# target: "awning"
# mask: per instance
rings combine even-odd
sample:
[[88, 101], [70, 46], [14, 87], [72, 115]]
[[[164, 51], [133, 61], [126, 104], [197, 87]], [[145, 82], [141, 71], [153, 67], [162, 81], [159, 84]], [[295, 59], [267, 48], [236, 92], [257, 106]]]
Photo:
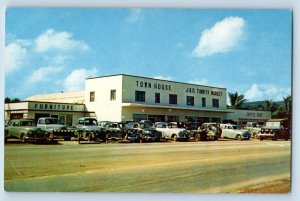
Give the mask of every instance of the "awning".
[[122, 107], [140, 107], [149, 108], [166, 109], [170, 109], [183, 110], [200, 111], [208, 112], [225, 113], [233, 113], [233, 112], [226, 109], [214, 109], [198, 108], [192, 107], [194, 108], [184, 107], [180, 107], [171, 105], [167, 106], [159, 105], [141, 104], [135, 103], [122, 103]]

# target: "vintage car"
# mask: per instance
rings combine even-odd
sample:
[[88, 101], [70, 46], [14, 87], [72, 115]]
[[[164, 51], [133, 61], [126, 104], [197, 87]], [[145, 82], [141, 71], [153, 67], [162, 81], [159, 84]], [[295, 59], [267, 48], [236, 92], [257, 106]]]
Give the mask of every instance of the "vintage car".
[[228, 138], [240, 140], [249, 140], [251, 135], [248, 130], [242, 129], [237, 125], [231, 124], [220, 124], [220, 128], [222, 129], [222, 137], [224, 138]]
[[220, 138], [222, 130], [220, 129], [220, 125], [217, 123], [203, 123], [202, 126], [196, 129], [190, 131], [190, 137], [191, 139], [195, 139], [197, 141], [214, 140], [218, 140], [218, 138]]
[[41, 129], [47, 133], [49, 137], [49, 140], [62, 139], [63, 139], [66, 141], [70, 141], [72, 137], [75, 137], [75, 134], [76, 130], [68, 128], [68, 126], [60, 124], [58, 120], [58, 119], [51, 117], [41, 117], [43, 118], [39, 118], [37, 123], [37, 127]]
[[286, 140], [290, 139], [291, 135], [289, 123], [287, 119], [271, 119], [267, 121], [265, 126], [261, 128], [261, 132], [258, 134], [258, 138], [261, 140], [267, 139], [268, 138], [273, 140], [282, 139]]
[[162, 132], [162, 137], [168, 139], [172, 139], [175, 141], [181, 140], [184, 141], [188, 141], [190, 136], [190, 131], [187, 130], [183, 128], [178, 128], [176, 123], [161, 122], [157, 122], [156, 124], [155, 122], [155, 127], [158, 131]]
[[79, 117], [77, 124], [74, 126], [76, 127], [78, 132], [78, 136], [79, 140], [89, 140], [87, 141], [96, 140], [94, 141], [102, 140], [102, 141], [106, 140], [106, 132], [104, 127], [98, 125], [96, 118], [90, 117], [81, 117], [80, 119]]
[[142, 122], [129, 122], [126, 126], [122, 128], [123, 130], [123, 132], [126, 136], [128, 140], [135, 141], [141, 141], [139, 140], [146, 141], [160, 141], [160, 140], [162, 137], [162, 133], [146, 121], [145, 122], [141, 121]]
[[109, 140], [121, 140], [125, 137], [125, 133], [123, 131], [124, 126], [125, 128], [125, 123], [123, 122], [110, 122], [110, 123], [106, 125], [105, 129], [106, 133], [106, 138]]
[[245, 129], [247, 129], [251, 135], [252, 138], [257, 138], [257, 136], [261, 131], [262, 124], [260, 124], [257, 122], [247, 122], [245, 126]]
[[33, 141], [42, 141], [46, 139], [46, 133], [39, 128], [35, 126], [34, 120], [24, 119], [19, 119], [17, 120], [12, 120], [5, 128], [5, 141], [6, 143], [8, 139], [19, 139], [23, 142], [35, 140]]

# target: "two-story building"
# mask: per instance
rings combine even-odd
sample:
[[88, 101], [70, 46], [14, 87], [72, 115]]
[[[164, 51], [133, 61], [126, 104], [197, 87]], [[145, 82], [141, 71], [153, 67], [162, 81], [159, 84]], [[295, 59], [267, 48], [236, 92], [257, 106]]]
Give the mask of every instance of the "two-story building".
[[51, 116], [56, 117], [68, 125], [74, 125], [78, 117], [85, 116], [95, 116], [100, 121], [131, 121], [150, 120], [154, 122], [162, 121], [179, 122], [197, 122], [201, 123], [206, 122], [230, 122], [244, 123], [248, 121], [253, 121], [264, 122], [271, 118], [271, 113], [267, 111], [233, 110], [227, 109], [227, 93], [226, 88], [200, 85], [145, 77], [121, 74], [116, 75], [86, 78], [84, 92], [76, 92], [35, 95], [28, 98], [24, 101], [20, 103], [11, 103], [5, 104], [5, 120], [17, 118], [31, 118], [36, 120], [40, 117], [47, 116]]

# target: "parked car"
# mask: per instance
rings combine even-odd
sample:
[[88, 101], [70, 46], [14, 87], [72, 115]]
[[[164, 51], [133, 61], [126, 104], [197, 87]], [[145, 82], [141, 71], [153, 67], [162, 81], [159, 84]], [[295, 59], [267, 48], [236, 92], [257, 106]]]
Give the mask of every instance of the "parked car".
[[127, 123], [125, 127], [123, 127], [123, 132], [126, 136], [127, 133], [127, 139], [133, 141], [140, 141], [141, 139], [144, 141], [160, 141], [160, 140], [162, 137], [162, 133], [159, 131], [154, 127], [149, 124], [150, 123], [146, 121], [144, 122], [131, 122]]
[[77, 132], [73, 129], [68, 129], [68, 126], [60, 124], [58, 120], [58, 119], [51, 117], [43, 117], [38, 119], [37, 126], [38, 127], [42, 130], [46, 132], [48, 135], [50, 140], [60, 139], [64, 139], [66, 141], [70, 141], [72, 137], [75, 137], [75, 132]]
[[197, 141], [214, 140], [218, 140], [218, 138], [220, 138], [222, 130], [220, 129], [220, 125], [217, 123], [203, 123], [201, 127], [199, 127], [196, 129], [190, 131], [190, 137], [196, 140]]
[[111, 123], [113, 122], [109, 121], [99, 121], [98, 124], [100, 126], [105, 128], [105, 127]]
[[220, 124], [220, 128], [222, 129], [222, 137], [224, 138], [228, 138], [240, 140], [249, 140], [251, 135], [248, 130], [242, 129], [237, 125], [231, 124]]
[[82, 139], [90, 141], [93, 140], [103, 140], [103, 142], [106, 138], [106, 132], [104, 127], [98, 125], [97, 119], [92, 117], [81, 117], [80, 119], [79, 117], [77, 124], [75, 125], [78, 131], [78, 137], [81, 141]]
[[34, 120], [26, 119], [17, 119], [19, 120], [14, 120], [10, 121], [8, 125], [5, 128], [5, 141], [6, 143], [8, 139], [19, 139], [23, 142], [35, 140], [33, 141], [42, 141], [46, 139], [47, 137], [46, 133], [39, 128], [35, 125]]
[[273, 140], [282, 139], [288, 140], [291, 136], [291, 131], [289, 121], [286, 119], [271, 119], [267, 121], [265, 126], [262, 129], [261, 127], [261, 131], [258, 135], [258, 138], [261, 140], [267, 139], [268, 138]]
[[105, 128], [106, 132], [106, 138], [110, 140], [122, 140], [125, 136], [125, 132], [124, 134], [123, 129], [125, 126], [125, 122], [112, 122], [108, 124], [107, 124]]
[[257, 136], [261, 131], [262, 124], [260, 124], [257, 122], [247, 122], [245, 128], [246, 129], [248, 130], [251, 135], [252, 138], [257, 138]]
[[155, 122], [155, 127], [157, 130], [162, 132], [162, 137], [168, 139], [172, 139], [175, 141], [179, 140], [188, 141], [190, 136], [190, 131], [187, 130], [183, 128], [179, 128], [178, 129], [177, 124], [173, 123], [161, 122], [157, 122], [156, 124]]

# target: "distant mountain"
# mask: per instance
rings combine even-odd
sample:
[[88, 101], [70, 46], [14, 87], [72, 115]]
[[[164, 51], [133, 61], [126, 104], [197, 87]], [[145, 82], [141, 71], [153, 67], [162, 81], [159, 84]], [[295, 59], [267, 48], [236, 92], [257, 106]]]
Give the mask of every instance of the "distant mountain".
[[[260, 105], [266, 106], [265, 101], [254, 101], [252, 102], [245, 102], [244, 107], [256, 107]], [[272, 103], [274, 103], [280, 106], [284, 106], [284, 101], [275, 101]]]

